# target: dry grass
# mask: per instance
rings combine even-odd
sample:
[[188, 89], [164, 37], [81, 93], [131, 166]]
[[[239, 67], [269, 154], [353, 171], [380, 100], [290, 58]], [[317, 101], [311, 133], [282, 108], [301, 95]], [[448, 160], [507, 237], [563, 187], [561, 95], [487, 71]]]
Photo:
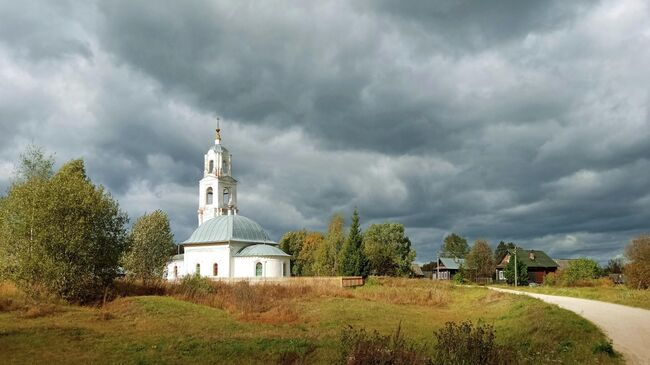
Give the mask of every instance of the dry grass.
[[[57, 304], [33, 309], [35, 318], [24, 318], [29, 303], [21, 301], [19, 292], [7, 287], [0, 290], [12, 292], [11, 300], [24, 306], [22, 310], [0, 313], [0, 357], [9, 363], [25, 364], [40, 363], [245, 363], [334, 364], [341, 355], [338, 338], [346, 325], [377, 332], [383, 336], [391, 333], [401, 322], [404, 335], [415, 344], [435, 341], [432, 336], [445, 322], [466, 320], [494, 325], [497, 343], [505, 345], [522, 355], [525, 363], [618, 364], [619, 360], [592, 351], [594, 344], [607, 340], [596, 327], [574, 314], [529, 298], [496, 293], [480, 288], [458, 287], [449, 284], [423, 280], [371, 279], [367, 286], [345, 290], [320, 281], [311, 286], [307, 280], [292, 285], [211, 282], [203, 280], [182, 284], [157, 284], [152, 287], [121, 282], [107, 295], [108, 301], [100, 307]], [[446, 297], [450, 305], [434, 304]]]

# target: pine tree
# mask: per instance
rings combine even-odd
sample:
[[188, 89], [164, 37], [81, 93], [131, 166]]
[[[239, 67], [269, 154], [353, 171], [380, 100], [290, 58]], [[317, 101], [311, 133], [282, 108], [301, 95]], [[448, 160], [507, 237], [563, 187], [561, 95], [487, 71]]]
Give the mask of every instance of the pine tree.
[[362, 245], [363, 239], [360, 227], [359, 216], [358, 210], [355, 209], [352, 216], [348, 237], [341, 250], [339, 262], [339, 271], [341, 275], [348, 276], [357, 276], [362, 275], [366, 272], [367, 260]]

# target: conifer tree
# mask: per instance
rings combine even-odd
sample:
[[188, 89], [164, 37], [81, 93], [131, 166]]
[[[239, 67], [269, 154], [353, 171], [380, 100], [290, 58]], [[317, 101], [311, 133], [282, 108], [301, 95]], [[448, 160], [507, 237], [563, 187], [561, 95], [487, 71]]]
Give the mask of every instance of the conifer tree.
[[363, 239], [360, 227], [360, 223], [358, 210], [355, 207], [351, 221], [348, 238], [342, 248], [339, 261], [340, 263], [339, 271], [341, 275], [348, 276], [355, 276], [364, 275], [367, 267], [367, 260], [364, 252], [363, 251]]

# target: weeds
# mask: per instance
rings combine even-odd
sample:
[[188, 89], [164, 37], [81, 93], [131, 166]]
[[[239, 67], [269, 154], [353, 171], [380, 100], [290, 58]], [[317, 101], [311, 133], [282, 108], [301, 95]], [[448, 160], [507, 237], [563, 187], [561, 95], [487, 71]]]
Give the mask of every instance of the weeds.
[[341, 363], [349, 365], [384, 364], [388, 365], [413, 364], [470, 365], [478, 364], [487, 365], [517, 364], [519, 362], [516, 352], [495, 344], [495, 333], [493, 327], [488, 325], [479, 325], [475, 327], [471, 322], [463, 322], [458, 324], [449, 321], [444, 328], [435, 333], [436, 345], [431, 349], [426, 344], [420, 345], [415, 345], [403, 337], [400, 325], [392, 335], [384, 336], [374, 331], [369, 333], [364, 329], [357, 329], [350, 327], [343, 330], [341, 337]]
[[593, 353], [596, 354], [605, 354], [609, 356], [610, 357], [617, 357], [618, 353], [614, 350], [612, 343], [609, 341], [601, 341], [597, 343], [596, 343], [593, 348]]
[[400, 325], [392, 335], [384, 336], [375, 331], [368, 332], [364, 329], [356, 329], [350, 326], [341, 333], [341, 343], [342, 347], [341, 356], [341, 363], [348, 365], [368, 365], [372, 364], [399, 365], [419, 365], [432, 364], [431, 358], [426, 355], [426, 347], [412, 344], [405, 339], [401, 331]]

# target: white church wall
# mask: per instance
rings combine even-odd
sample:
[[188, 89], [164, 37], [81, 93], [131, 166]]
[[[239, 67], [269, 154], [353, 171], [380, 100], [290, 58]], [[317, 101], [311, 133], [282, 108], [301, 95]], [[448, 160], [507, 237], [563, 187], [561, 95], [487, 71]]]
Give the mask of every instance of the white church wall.
[[[288, 257], [274, 257], [234, 257], [234, 273], [233, 277], [240, 277], [238, 278], [248, 277], [252, 278], [256, 277], [256, 267], [257, 263], [262, 263], [262, 273], [261, 277], [273, 278], [277, 278], [285, 276], [290, 277], [290, 262]], [[283, 265], [285, 271], [283, 276]]]
[[230, 250], [227, 244], [214, 244], [216, 245], [204, 246], [185, 246], [184, 263], [186, 270], [185, 274], [196, 274], [196, 265], [200, 264], [200, 275], [206, 277], [215, 277], [213, 274], [213, 269], [215, 262], [218, 266], [218, 272], [216, 277], [230, 277]]
[[184, 265], [184, 260], [180, 259], [181, 260], [171, 260], [173, 261], [168, 262], [167, 267], [167, 277], [166, 275], [167, 280], [172, 281], [181, 279], [185, 274], [186, 276], [186, 271]]

